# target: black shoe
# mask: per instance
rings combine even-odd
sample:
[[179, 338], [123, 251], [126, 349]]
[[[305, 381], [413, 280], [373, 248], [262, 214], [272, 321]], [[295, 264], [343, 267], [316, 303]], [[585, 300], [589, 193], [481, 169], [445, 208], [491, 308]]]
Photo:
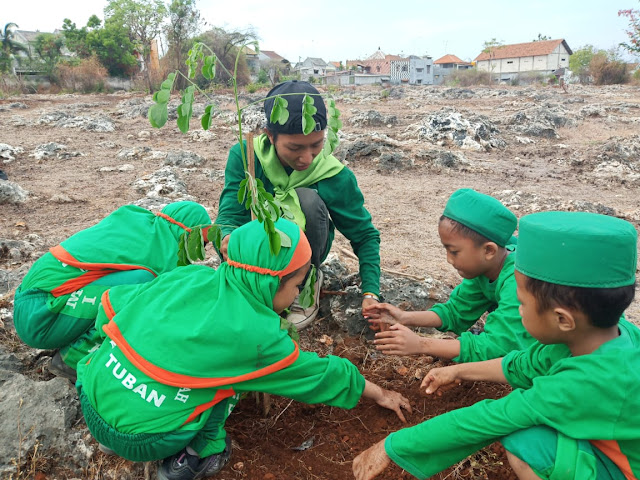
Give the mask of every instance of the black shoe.
[[157, 480], [192, 480], [204, 478], [218, 473], [228, 462], [230, 458], [232, 449], [230, 437], [227, 435], [225, 449], [220, 453], [203, 458], [190, 454], [184, 449], [175, 455], [164, 459], [161, 466], [158, 470]]
[[77, 380], [77, 372], [73, 368], [69, 366], [63, 361], [59, 351], [54, 354], [48, 367], [49, 372], [57, 376], [66, 378], [75, 384]]

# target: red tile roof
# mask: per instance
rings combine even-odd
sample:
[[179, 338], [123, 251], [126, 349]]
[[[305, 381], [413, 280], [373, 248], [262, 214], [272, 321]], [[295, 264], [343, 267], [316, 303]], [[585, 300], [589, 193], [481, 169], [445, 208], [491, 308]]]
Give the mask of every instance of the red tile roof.
[[488, 52], [484, 52], [477, 56], [475, 61], [489, 60], [491, 58], [495, 59], [514, 58], [547, 55], [553, 52], [560, 44], [564, 44], [565, 49], [571, 54], [573, 53], [563, 38], [554, 40], [549, 40], [507, 45], [496, 47], [491, 56]]
[[261, 53], [274, 60], [281, 61], [285, 60], [285, 58], [275, 52], [276, 51], [261, 50]]
[[456, 64], [462, 64], [466, 65], [470, 63], [469, 62], [465, 62], [455, 55], [451, 54], [448, 54], [444, 56], [433, 62], [435, 64], [447, 64], [451, 63]]

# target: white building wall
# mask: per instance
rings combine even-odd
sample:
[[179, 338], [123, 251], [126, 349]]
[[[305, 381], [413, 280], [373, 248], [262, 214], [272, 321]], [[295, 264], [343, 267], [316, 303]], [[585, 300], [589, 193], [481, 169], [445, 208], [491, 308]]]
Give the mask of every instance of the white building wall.
[[490, 61], [488, 60], [478, 61], [476, 65], [478, 70], [484, 71], [488, 71], [494, 74], [509, 74], [527, 72], [551, 72], [559, 68], [568, 68], [570, 56], [562, 44], [555, 49], [553, 53], [546, 55], [522, 57], [509, 58]]

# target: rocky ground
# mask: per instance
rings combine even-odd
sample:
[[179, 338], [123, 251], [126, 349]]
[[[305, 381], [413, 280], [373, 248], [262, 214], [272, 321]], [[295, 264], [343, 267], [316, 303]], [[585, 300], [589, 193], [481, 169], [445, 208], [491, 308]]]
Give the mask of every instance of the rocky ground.
[[[355, 173], [382, 238], [383, 295], [391, 302], [418, 310], [444, 298], [460, 279], [448, 265], [435, 228], [447, 198], [456, 188], [469, 187], [496, 196], [519, 216], [536, 211], [555, 209], [598, 212], [623, 218], [637, 225], [640, 221], [640, 89], [626, 86], [590, 87], [571, 85], [568, 95], [553, 87], [503, 87], [461, 89], [444, 87], [359, 87], [332, 91], [344, 123], [338, 155]], [[213, 96], [217, 111], [210, 131], [181, 134], [172, 122], [161, 130], [152, 130], [145, 117], [152, 98], [138, 94], [84, 95], [30, 95], [0, 100], [0, 168], [8, 176], [0, 184], [0, 478], [146, 478], [153, 475], [154, 464], [136, 464], [100, 454], [85, 425], [71, 384], [45, 370], [53, 352], [25, 348], [16, 337], [12, 322], [13, 291], [35, 259], [68, 236], [91, 225], [124, 203], [134, 203], [153, 209], [178, 199], [192, 199], [204, 204], [215, 218], [228, 149], [235, 143], [231, 93], [221, 91]], [[219, 479], [349, 479], [350, 462], [357, 453], [402, 425], [394, 416], [364, 401], [352, 411], [309, 406], [276, 397], [270, 413], [264, 417], [250, 398], [242, 402], [228, 424], [234, 443], [234, 458]], [[416, 412], [408, 419], [411, 424], [483, 398], [497, 398], [509, 389], [486, 384], [464, 385], [438, 398], [425, 398], [417, 389], [420, 379], [438, 360], [379, 356], [368, 343], [370, 335], [357, 310], [357, 277], [348, 242], [338, 235], [328, 264], [320, 321], [301, 335], [303, 348], [346, 356], [371, 380], [406, 393]], [[440, 477], [510, 479], [500, 447], [496, 444], [448, 471]], [[250, 107], [243, 117], [245, 129], [260, 129], [263, 114], [258, 107]], [[640, 300], [636, 300], [626, 314], [633, 321], [640, 322]], [[382, 479], [411, 478], [394, 467]], [[267, 91], [241, 97], [241, 105], [259, 99]], [[295, 449], [313, 438], [310, 449]], [[195, 105], [196, 115], [203, 111], [204, 103]], [[177, 102], [170, 103], [174, 120]]]

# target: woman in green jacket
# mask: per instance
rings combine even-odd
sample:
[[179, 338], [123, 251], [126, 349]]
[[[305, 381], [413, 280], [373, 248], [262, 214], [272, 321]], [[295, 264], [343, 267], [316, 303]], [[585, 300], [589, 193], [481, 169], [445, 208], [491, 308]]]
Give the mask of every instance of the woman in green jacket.
[[168, 480], [202, 478], [216, 473], [228, 462], [232, 445], [224, 429], [225, 421], [243, 392], [257, 391], [275, 394], [308, 403], [323, 403], [344, 408], [353, 408], [362, 396], [375, 400], [379, 405], [393, 410], [404, 421], [401, 407], [410, 411], [408, 400], [398, 393], [386, 390], [364, 379], [355, 366], [345, 359], [334, 356], [320, 358], [317, 354], [302, 351], [281, 326], [279, 313], [292, 303], [301, 290], [310, 267], [311, 247], [298, 225], [281, 218], [275, 225], [283, 239], [283, 246], [277, 256], [270, 253], [268, 239], [261, 224], [253, 221], [235, 230], [230, 236], [227, 261], [214, 271], [210, 267], [194, 265], [178, 269], [147, 284], [114, 287], [103, 295], [96, 326], [105, 339], [100, 348], [79, 362], [77, 387], [88, 427], [99, 442], [124, 458], [136, 461], [164, 459], [158, 478]]

